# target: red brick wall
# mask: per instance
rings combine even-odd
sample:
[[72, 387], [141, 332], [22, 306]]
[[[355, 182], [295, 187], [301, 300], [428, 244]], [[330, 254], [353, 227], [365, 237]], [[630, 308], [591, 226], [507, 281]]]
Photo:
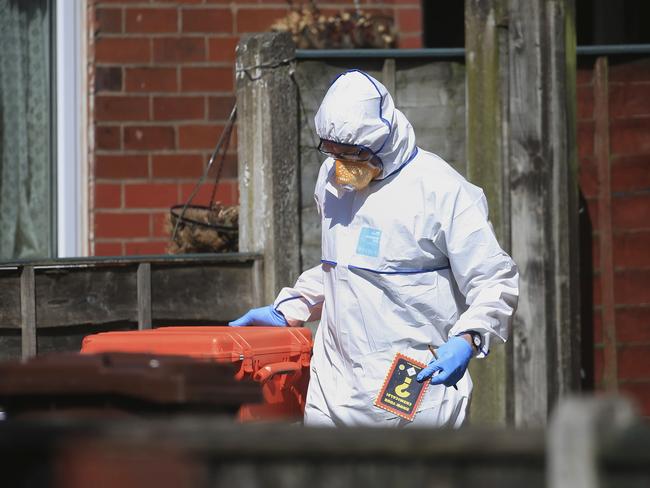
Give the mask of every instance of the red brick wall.
[[604, 346], [602, 313], [602, 279], [599, 258], [600, 253], [599, 242], [601, 233], [598, 222], [599, 179], [594, 156], [594, 87], [592, 70], [586, 69], [578, 73], [578, 124], [581, 189], [586, 198], [593, 228], [594, 279], [593, 284], [594, 303], [595, 375], [596, 388], [603, 388], [604, 369], [614, 366], [617, 371], [616, 382], [620, 390], [631, 394], [641, 405], [645, 415], [650, 415], [650, 102], [650, 59], [618, 64], [615, 59], [610, 59], [609, 76], [609, 123], [611, 166], [612, 221], [614, 276], [613, 282], [615, 307], [614, 337], [617, 359], [614, 365], [608, 364], [603, 352]]
[[[88, 0], [90, 20], [90, 65], [91, 75], [90, 116], [94, 131], [94, 147], [91, 157], [91, 227], [93, 231], [90, 244], [91, 253], [97, 255], [147, 254], [164, 252], [167, 240], [162, 224], [170, 206], [184, 202], [201, 174], [228, 116], [233, 103], [233, 78], [234, 50], [240, 34], [267, 30], [273, 21], [287, 12], [287, 3], [281, 0]], [[361, 5], [369, 10], [378, 9], [394, 13], [401, 47], [421, 47], [421, 14], [418, 0], [362, 1]], [[237, 202], [236, 153], [231, 150], [225, 167], [216, 199], [228, 205]], [[332, 0], [316, 3], [326, 11], [352, 6], [354, 0]], [[211, 190], [211, 183], [194, 199], [195, 203], [206, 204]]]

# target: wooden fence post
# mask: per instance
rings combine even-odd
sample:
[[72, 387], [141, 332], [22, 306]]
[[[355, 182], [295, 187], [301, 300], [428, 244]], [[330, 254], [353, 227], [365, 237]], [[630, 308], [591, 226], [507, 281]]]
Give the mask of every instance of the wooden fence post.
[[[506, 251], [510, 251], [509, 215], [510, 211], [508, 193], [504, 182], [508, 166], [507, 145], [508, 67], [506, 4], [501, 0], [466, 0], [465, 6], [466, 41], [467, 129], [467, 178], [482, 188], [488, 201], [491, 222], [501, 245]], [[474, 382], [474, 388], [471, 413], [471, 422], [480, 424], [505, 425], [508, 420], [507, 398], [509, 390], [508, 371], [508, 354], [511, 350], [510, 343], [506, 347], [496, 346], [491, 349], [489, 360], [472, 362], [470, 369]]]
[[291, 78], [294, 69], [295, 47], [289, 33], [265, 33], [243, 37], [237, 48], [236, 76], [237, 82], [239, 183], [240, 201], [239, 232], [239, 248], [241, 252], [256, 252], [264, 254], [264, 303], [270, 303], [283, 286], [293, 285], [300, 272], [299, 161], [299, 124], [296, 86]]
[[577, 211], [578, 204], [575, 123], [575, 93], [576, 55], [573, 0], [532, 0], [528, 3], [509, 0], [466, 0], [466, 18], [468, 78], [468, 136], [469, 178], [485, 188], [496, 230], [505, 248], [510, 241], [510, 251], [520, 270], [520, 300], [513, 324], [509, 358], [498, 357], [493, 369], [482, 372], [497, 390], [490, 400], [495, 409], [502, 408], [501, 398], [505, 397], [506, 417], [519, 426], [543, 425], [558, 398], [580, 387], [578, 254]]
[[21, 319], [21, 341], [22, 359], [27, 360], [37, 354], [36, 319], [35, 282], [35, 271], [33, 266], [26, 265], [21, 268], [20, 281], [20, 297]]
[[151, 263], [145, 262], [138, 264], [137, 275], [137, 303], [138, 329], [141, 330], [152, 329], [152, 323], [151, 274]]
[[576, 44], [573, 0], [532, 0], [528, 2], [511, 1], [509, 11], [509, 130], [510, 136], [509, 159], [511, 212], [511, 228], [518, 231], [512, 235], [512, 253], [521, 271], [519, 309], [515, 318], [513, 341], [514, 416], [516, 425], [540, 425], [545, 423], [550, 412], [559, 398], [580, 388], [580, 335], [578, 257], [578, 200], [575, 122], [576, 116]]

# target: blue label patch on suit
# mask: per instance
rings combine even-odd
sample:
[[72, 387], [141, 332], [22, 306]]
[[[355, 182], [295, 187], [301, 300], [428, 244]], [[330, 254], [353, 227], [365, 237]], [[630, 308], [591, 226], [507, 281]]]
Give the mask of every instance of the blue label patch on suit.
[[358, 255], [362, 255], [372, 257], [377, 257], [379, 254], [379, 250], [381, 234], [381, 230], [365, 227], [363, 227], [360, 233], [356, 253]]

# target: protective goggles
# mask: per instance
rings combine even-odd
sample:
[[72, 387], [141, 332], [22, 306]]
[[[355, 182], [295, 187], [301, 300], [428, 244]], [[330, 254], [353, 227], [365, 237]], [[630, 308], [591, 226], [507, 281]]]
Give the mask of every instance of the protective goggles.
[[380, 160], [373, 151], [366, 147], [361, 145], [357, 145], [341, 143], [321, 139], [317, 149], [324, 155], [340, 161], [357, 162], [367, 162], [377, 166], [381, 166]]

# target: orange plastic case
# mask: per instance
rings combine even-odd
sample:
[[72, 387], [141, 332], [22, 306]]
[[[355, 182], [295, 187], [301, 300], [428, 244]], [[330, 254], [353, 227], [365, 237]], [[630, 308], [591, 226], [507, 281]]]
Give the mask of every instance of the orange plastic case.
[[90, 335], [84, 338], [81, 353], [126, 352], [189, 356], [195, 358], [239, 365], [235, 378], [251, 377], [263, 385], [264, 404], [243, 404], [238, 413], [238, 419], [243, 422], [259, 420], [300, 420], [303, 415], [308, 382], [312, 343], [311, 331], [307, 328], [271, 327], [188, 327], [178, 326], [139, 331], [109, 332]]

